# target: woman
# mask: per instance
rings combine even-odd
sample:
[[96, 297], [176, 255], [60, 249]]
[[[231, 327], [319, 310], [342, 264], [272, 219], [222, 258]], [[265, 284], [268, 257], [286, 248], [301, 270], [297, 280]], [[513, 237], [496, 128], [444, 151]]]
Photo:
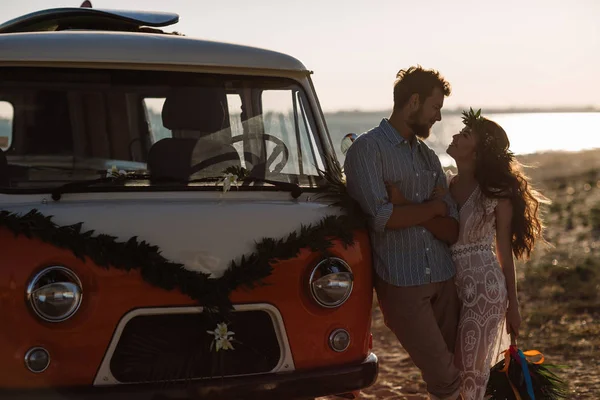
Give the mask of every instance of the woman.
[[[538, 213], [539, 203], [546, 200], [531, 188], [509, 148], [509, 141], [505, 132], [498, 124], [472, 111], [463, 113], [464, 130], [454, 136], [446, 152], [456, 161], [458, 174], [449, 178], [449, 190], [459, 209], [460, 228], [459, 239], [450, 249], [456, 266], [456, 284], [462, 305], [455, 352], [455, 362], [461, 373], [463, 398], [467, 400], [479, 400], [484, 398], [490, 370], [500, 352], [508, 346], [507, 334], [511, 334], [513, 341], [518, 335], [521, 322], [517, 293], [515, 269], [513, 258], [528, 258], [536, 241], [542, 237], [542, 224]], [[404, 197], [389, 185], [390, 202], [402, 201]], [[433, 193], [437, 197], [444, 193]]]

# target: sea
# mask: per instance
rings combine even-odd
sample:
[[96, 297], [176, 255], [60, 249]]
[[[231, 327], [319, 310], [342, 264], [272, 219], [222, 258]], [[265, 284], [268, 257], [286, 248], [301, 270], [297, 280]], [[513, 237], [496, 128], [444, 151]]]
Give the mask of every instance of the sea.
[[[510, 148], [515, 154], [519, 155], [555, 151], [565, 151], [574, 152], [591, 149], [600, 148], [600, 112], [517, 112], [515, 113], [505, 113], [489, 114], [485, 116], [493, 120], [502, 126], [507, 133], [510, 143]], [[389, 116], [389, 112], [350, 112], [326, 113], [325, 116], [330, 134], [339, 159], [343, 163], [344, 157], [340, 146], [342, 138], [348, 133], [362, 134], [380, 123], [381, 119]], [[459, 113], [442, 114], [442, 120], [434, 125], [430, 136], [426, 142], [438, 155], [443, 166], [449, 166], [454, 165], [454, 161], [446, 154], [446, 150], [454, 135], [462, 129], [463, 124]]]

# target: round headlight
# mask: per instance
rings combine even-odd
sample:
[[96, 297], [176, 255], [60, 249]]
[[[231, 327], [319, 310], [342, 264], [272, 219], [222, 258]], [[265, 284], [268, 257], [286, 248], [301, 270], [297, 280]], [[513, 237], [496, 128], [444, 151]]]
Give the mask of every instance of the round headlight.
[[348, 298], [352, 292], [353, 284], [353, 275], [351, 270], [347, 263], [341, 259], [332, 257], [324, 260], [317, 264], [311, 273], [309, 282], [311, 293], [316, 302], [320, 305], [327, 308], [333, 308], [342, 305]]
[[45, 321], [52, 322], [62, 322], [73, 316], [80, 306], [82, 301], [82, 285], [80, 280], [75, 273], [65, 267], [57, 266], [53, 266], [44, 269], [33, 277], [27, 288], [27, 299], [31, 307], [35, 314]]

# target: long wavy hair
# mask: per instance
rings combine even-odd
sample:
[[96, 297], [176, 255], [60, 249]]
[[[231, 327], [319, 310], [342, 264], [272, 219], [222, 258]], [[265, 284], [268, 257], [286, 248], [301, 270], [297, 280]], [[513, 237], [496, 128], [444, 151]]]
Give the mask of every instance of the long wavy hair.
[[539, 211], [540, 203], [548, 203], [549, 201], [529, 184], [528, 179], [522, 171], [522, 166], [515, 158], [513, 153], [509, 150], [510, 142], [504, 129], [494, 121], [481, 117], [470, 128], [477, 138], [475, 177], [483, 194], [489, 198], [509, 198], [512, 204], [511, 238], [513, 255], [518, 259], [528, 259], [537, 239], [545, 241], [542, 234], [544, 227]]

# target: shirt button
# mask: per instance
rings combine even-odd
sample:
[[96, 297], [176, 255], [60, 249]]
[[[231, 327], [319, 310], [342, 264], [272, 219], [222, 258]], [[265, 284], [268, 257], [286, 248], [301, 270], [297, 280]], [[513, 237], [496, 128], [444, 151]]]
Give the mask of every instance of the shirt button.
[[419, 193], [417, 191], [416, 196], [419, 196]]
[[419, 175], [417, 172], [416, 174], [417, 178]]
[[429, 248], [426, 248], [426, 251], [429, 251]]
[[423, 229], [422, 232], [425, 233], [426, 233], [426, 229]]

